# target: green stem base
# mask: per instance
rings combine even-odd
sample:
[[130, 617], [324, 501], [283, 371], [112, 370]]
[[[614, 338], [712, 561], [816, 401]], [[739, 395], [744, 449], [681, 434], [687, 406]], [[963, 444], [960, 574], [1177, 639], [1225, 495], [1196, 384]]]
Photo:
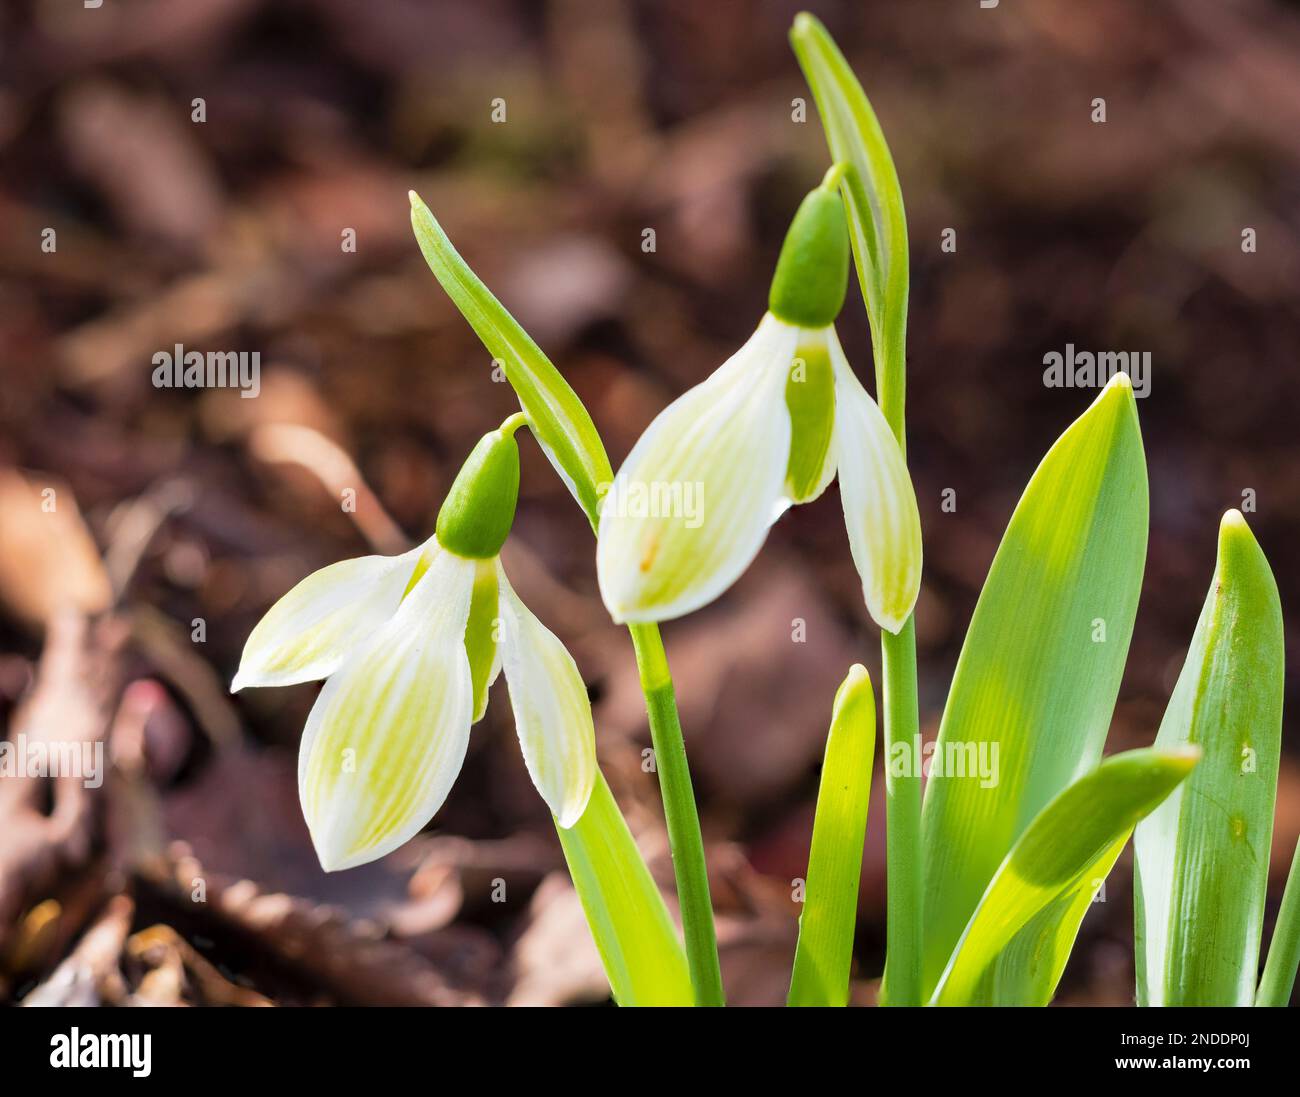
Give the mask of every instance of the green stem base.
[[656, 769], [659, 779], [681, 913], [686, 953], [697, 1006], [720, 1006], [725, 1004], [701, 831], [669, 667], [658, 627], [652, 624], [629, 625], [648, 711]]
[[[922, 1004], [922, 955], [923, 851], [921, 829], [922, 780], [915, 764], [914, 738], [919, 728], [914, 624], [911, 617], [897, 635], [882, 632], [886, 793], [887, 892], [886, 967], [881, 996], [881, 1005], [918, 1006]], [[900, 775], [894, 775], [895, 759], [908, 760]]]

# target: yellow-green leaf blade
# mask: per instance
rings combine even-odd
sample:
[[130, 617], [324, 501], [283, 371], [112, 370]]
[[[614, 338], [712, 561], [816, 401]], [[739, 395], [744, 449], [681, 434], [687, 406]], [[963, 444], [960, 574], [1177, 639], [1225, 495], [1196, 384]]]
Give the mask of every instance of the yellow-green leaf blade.
[[685, 956], [677, 931], [603, 775], [599, 774], [586, 811], [572, 828], [557, 828], [568, 866], [616, 1001], [623, 1006], [693, 1005], [694, 995]]
[[833, 161], [851, 165], [841, 186], [845, 199], [855, 264], [870, 322], [878, 383], [878, 402], [900, 439], [904, 396], [905, 345], [909, 276], [909, 255], [906, 217], [896, 168], [875, 112], [852, 70], [824, 26], [809, 13], [798, 14], [789, 37], [817, 105]]
[[1216, 570], [1182, 670], [1156, 740], [1158, 746], [1197, 745], [1205, 758], [1186, 785], [1138, 828], [1135, 838], [1135, 902], [1139, 1005], [1251, 1005], [1255, 996], [1280, 750], [1283, 681], [1283, 626], [1277, 587], [1265, 556], [1238, 511], [1229, 511], [1221, 523]]
[[[1114, 756], [1064, 790], [1029, 825], [997, 871], [958, 944], [932, 1000], [937, 1005], [1001, 1004], [1042, 1005], [1049, 999], [1092, 895], [1110, 870], [1136, 824], [1170, 794], [1195, 766], [1199, 752], [1194, 748], [1162, 750], [1152, 748]], [[1016, 949], [1016, 970], [1008, 970], [1005, 950], [1017, 939], [1038, 946]], [[1028, 986], [1037, 997], [1024, 996]], [[1045, 947], [1047, 955], [1034, 959]]]
[[940, 729], [935, 757], [940, 759], [973, 751], [996, 761], [998, 776], [992, 783], [968, 769], [929, 780], [923, 810], [925, 853], [925, 938], [922, 985], [930, 994], [995, 871], [1031, 820], [1067, 785], [1097, 765], [1113, 710], [1134, 621], [1146, 551], [1148, 506], [1145, 464], [1131, 384], [1120, 374], [1054, 444], [1032, 477], [1008, 525], [976, 607], [958, 663]]
[[539, 442], [595, 528], [597, 524], [601, 489], [612, 481], [612, 472], [603, 444], [588, 412], [571, 387], [538, 346], [466, 264], [424, 202], [411, 191], [411, 220], [417, 240], [431, 271], [494, 358], [500, 361]]
[[819, 788], [798, 941], [787, 1004], [791, 1006], [846, 1006], [875, 743], [875, 700], [866, 668], [856, 664], [837, 692]]

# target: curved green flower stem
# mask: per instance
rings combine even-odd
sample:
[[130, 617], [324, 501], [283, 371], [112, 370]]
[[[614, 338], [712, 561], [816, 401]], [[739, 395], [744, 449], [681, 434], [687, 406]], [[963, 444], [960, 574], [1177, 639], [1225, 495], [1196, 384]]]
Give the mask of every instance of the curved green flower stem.
[[658, 627], [653, 624], [629, 624], [648, 712], [656, 768], [660, 785], [682, 919], [686, 953], [697, 1006], [721, 1006], [725, 1004], [702, 838], [669, 666]]
[[1300, 960], [1300, 845], [1298, 843], [1275, 925], [1266, 963], [1255, 1001], [1256, 1006], [1271, 1007], [1284, 1007], [1289, 1004]]

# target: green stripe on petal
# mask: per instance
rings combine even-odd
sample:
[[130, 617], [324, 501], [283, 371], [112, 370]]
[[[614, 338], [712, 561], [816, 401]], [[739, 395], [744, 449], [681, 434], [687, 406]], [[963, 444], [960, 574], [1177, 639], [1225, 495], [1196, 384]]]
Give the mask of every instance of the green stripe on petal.
[[443, 803], [461, 767], [467, 746], [473, 710], [473, 683], [464, 641], [474, 581], [474, 563], [442, 550], [393, 618], [325, 684], [309, 717], [300, 749], [299, 788], [303, 809], [322, 868], [333, 871], [373, 861], [401, 845], [421, 829]]
[[515, 594], [499, 564], [497, 570], [500, 592], [501, 644], [503, 664], [522, 752], [530, 777], [562, 828], [572, 827], [585, 811], [596, 780], [597, 770], [593, 720], [587, 691], [576, 663], [561, 641], [541, 623]]
[[310, 574], [275, 603], [253, 630], [246, 643], [231, 691], [251, 686], [282, 686], [324, 678], [333, 673], [360, 644], [396, 612], [422, 556], [430, 545], [393, 557], [375, 555], [341, 561]]
[[473, 591], [465, 637], [465, 645], [470, 664], [474, 691], [474, 722], [480, 720], [486, 712], [489, 690], [501, 668], [501, 656], [498, 632], [498, 563], [495, 558], [475, 561]]
[[833, 445], [835, 414], [835, 390], [834, 375], [824, 329], [802, 332], [787, 382], [785, 397], [792, 424], [790, 453], [787, 465], [785, 490], [793, 503], [807, 503], [820, 496], [834, 477], [836, 469]]
[[897, 634], [909, 617], [919, 593], [922, 565], [922, 544], [918, 505], [904, 457], [881, 410], [856, 378], [831, 327], [827, 336], [836, 382], [835, 456], [840, 482], [840, 492], [853, 559], [861, 577], [867, 610], [880, 627]]
[[714, 600], [740, 576], [759, 550], [783, 500], [792, 426], [783, 395], [799, 332], [768, 313], [748, 342], [704, 382], [682, 395], [657, 416], [623, 464], [602, 504], [597, 553], [598, 580], [606, 607], [617, 622], [659, 621], [684, 615]]

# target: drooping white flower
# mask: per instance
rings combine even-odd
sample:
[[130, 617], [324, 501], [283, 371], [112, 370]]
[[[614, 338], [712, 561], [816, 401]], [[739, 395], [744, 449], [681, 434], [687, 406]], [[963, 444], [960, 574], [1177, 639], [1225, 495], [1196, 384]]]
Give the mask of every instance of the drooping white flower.
[[596, 778], [594, 727], [586, 689], [573, 657], [515, 594], [496, 555], [512, 521], [518, 481], [517, 450], [511, 434], [489, 433], [467, 462], [439, 517], [438, 532], [419, 547], [396, 557], [370, 557], [334, 564], [305, 578], [274, 605], [249, 637], [233, 687], [281, 685], [328, 676], [306, 723], [299, 754], [299, 795], [318, 858], [327, 871], [353, 867], [381, 857], [417, 834], [443, 804], [463, 764], [472, 723], [483, 716], [490, 684], [504, 668], [524, 759], [531, 778], [561, 827], [572, 827], [584, 812]]
[[903, 454], [882, 412], [857, 379], [838, 341], [832, 322], [844, 299], [848, 252], [842, 205], [835, 191], [825, 185], [808, 196], [792, 224], [773, 285], [770, 307], [752, 337], [710, 377], [681, 396], [658, 415], [631, 451], [604, 497], [598, 533], [597, 569], [602, 598], [616, 622], [660, 621], [684, 615], [712, 601], [739, 577], [760, 549], [770, 526], [791, 504], [815, 500], [838, 473], [849, 542], [870, 615], [882, 628], [898, 633], [911, 613], [919, 591], [922, 550], [918, 508]]

